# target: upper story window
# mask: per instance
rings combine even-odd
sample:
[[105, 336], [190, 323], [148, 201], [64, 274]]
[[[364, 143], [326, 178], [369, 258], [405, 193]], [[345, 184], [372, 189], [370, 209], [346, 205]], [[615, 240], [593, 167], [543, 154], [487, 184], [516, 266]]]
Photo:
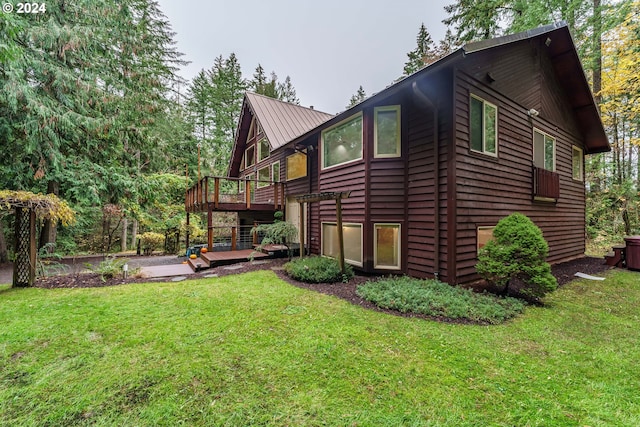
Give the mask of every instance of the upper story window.
[[258, 182], [257, 186], [258, 188], [262, 188], [270, 185], [270, 166], [266, 166], [258, 170], [257, 176]]
[[297, 152], [286, 158], [286, 179], [287, 181], [296, 179], [307, 176], [307, 157], [305, 153]]
[[390, 106], [378, 107], [374, 109], [374, 157], [378, 158], [393, 157], [398, 157], [401, 155], [400, 134], [400, 105]]
[[253, 146], [248, 147], [245, 152], [245, 168], [247, 168], [255, 164], [255, 146], [251, 145]]
[[270, 145], [267, 139], [263, 138], [259, 141], [258, 146], [258, 162], [259, 162], [269, 157], [270, 153]]
[[555, 151], [556, 139], [537, 129], [533, 129], [534, 137], [533, 146], [534, 162], [534, 166], [551, 171], [555, 171]]
[[583, 171], [584, 159], [583, 150], [575, 146], [572, 146], [572, 173], [573, 179], [581, 181], [585, 180], [584, 179], [584, 169]]
[[478, 97], [472, 95], [470, 99], [470, 144], [471, 150], [495, 156], [497, 156], [497, 107], [494, 105]]
[[321, 135], [322, 145], [322, 164], [324, 169], [361, 159], [363, 156], [363, 126], [362, 112], [323, 131]]
[[272, 181], [275, 182], [279, 182], [280, 180], [280, 161], [276, 161], [271, 165], [272, 171]]

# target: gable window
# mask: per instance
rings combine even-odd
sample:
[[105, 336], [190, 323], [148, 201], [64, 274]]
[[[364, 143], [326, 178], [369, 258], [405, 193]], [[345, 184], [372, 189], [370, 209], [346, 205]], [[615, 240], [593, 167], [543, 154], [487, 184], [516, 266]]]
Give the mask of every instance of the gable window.
[[251, 145], [253, 146], [248, 147], [245, 152], [245, 168], [249, 167], [255, 164], [255, 146]]
[[556, 139], [537, 129], [534, 129], [534, 142], [533, 146], [534, 160], [534, 166], [551, 171], [555, 171], [555, 147]]
[[259, 188], [266, 187], [270, 185], [270, 166], [266, 166], [258, 170], [258, 180], [257, 187]]
[[374, 267], [380, 269], [400, 269], [400, 224], [374, 224]]
[[[352, 223], [343, 223], [344, 258], [346, 262], [362, 267], [362, 224]], [[339, 255], [339, 246], [337, 228], [336, 223], [322, 223], [322, 255], [337, 258]]]
[[280, 182], [280, 161], [276, 161], [278, 162], [275, 162], [271, 165], [272, 169], [272, 181], [275, 182]]
[[393, 157], [399, 157], [401, 153], [400, 138], [400, 105], [392, 106], [378, 107], [374, 109], [374, 157], [378, 158]]
[[584, 161], [583, 150], [575, 146], [572, 146], [572, 175], [574, 180], [584, 181], [584, 174], [583, 167]]
[[287, 157], [286, 162], [286, 177], [287, 181], [296, 179], [307, 176], [307, 157], [305, 153], [297, 152]]
[[267, 139], [265, 138], [264, 138], [259, 141], [258, 148], [258, 162], [259, 162], [269, 157], [270, 151], [270, 145]]
[[470, 101], [470, 147], [472, 151], [480, 152], [494, 156], [497, 156], [497, 107], [494, 105], [478, 97], [472, 95]]
[[328, 129], [322, 131], [322, 147], [323, 169], [362, 159], [363, 155], [363, 144], [362, 113], [360, 113]]

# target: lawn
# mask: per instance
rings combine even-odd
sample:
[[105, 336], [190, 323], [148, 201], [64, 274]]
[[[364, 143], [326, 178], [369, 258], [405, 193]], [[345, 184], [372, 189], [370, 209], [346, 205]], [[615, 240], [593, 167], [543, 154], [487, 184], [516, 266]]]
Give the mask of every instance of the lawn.
[[333, 297], [297, 288], [279, 280], [271, 271], [261, 271], [242, 275], [175, 283], [132, 284], [117, 287], [62, 290], [0, 288], [0, 425], [83, 425], [322, 426], [640, 426], [640, 378], [637, 365], [640, 358], [640, 274], [623, 271], [610, 272], [605, 282], [576, 281], [549, 295], [547, 307], [528, 307], [521, 317], [498, 326], [456, 325], [394, 316], [364, 309]]

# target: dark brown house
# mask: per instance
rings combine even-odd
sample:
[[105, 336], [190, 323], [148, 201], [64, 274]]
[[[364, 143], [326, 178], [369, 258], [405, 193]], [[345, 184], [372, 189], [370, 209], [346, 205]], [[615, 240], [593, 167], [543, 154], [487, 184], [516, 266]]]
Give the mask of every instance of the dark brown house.
[[[298, 222], [299, 207], [294, 198], [304, 194], [350, 191], [350, 196], [342, 202], [346, 261], [366, 272], [384, 273], [399, 272], [418, 277], [435, 277], [452, 284], [476, 280], [477, 251], [490, 236], [492, 227], [503, 217], [516, 211], [526, 214], [541, 228], [550, 247], [549, 261], [553, 263], [583, 256], [585, 249], [585, 210], [584, 155], [611, 149], [567, 25], [560, 23], [517, 34], [469, 44], [336, 116], [247, 93], [228, 175], [255, 182], [251, 198], [255, 206], [268, 206], [264, 210], [243, 209], [239, 217], [245, 222], [272, 216], [273, 209], [284, 207], [288, 221]], [[338, 253], [335, 201], [323, 201], [306, 204], [305, 243], [310, 253], [334, 256]]]

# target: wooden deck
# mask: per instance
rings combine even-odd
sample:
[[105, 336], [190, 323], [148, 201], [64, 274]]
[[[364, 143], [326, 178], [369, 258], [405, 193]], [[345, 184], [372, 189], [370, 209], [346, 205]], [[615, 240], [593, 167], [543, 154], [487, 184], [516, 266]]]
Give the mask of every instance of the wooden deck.
[[201, 254], [200, 260], [197, 259], [192, 261], [204, 261], [206, 267], [210, 267], [237, 262], [247, 261], [252, 257], [255, 259], [269, 258], [269, 255], [261, 252], [250, 249], [244, 250], [211, 252]]

